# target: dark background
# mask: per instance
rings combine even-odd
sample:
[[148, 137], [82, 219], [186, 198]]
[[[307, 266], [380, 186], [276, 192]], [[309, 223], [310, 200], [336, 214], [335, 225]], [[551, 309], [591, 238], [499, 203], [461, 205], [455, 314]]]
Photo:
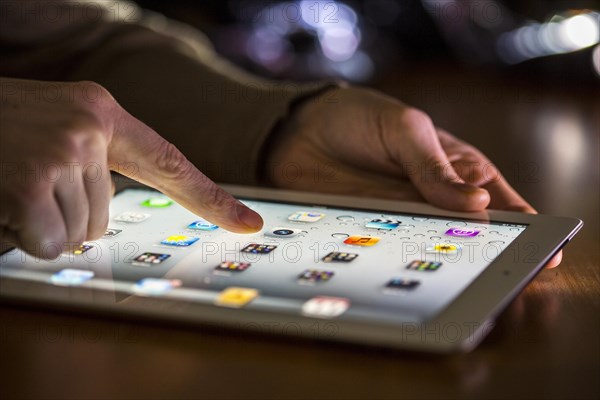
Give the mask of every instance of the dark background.
[[[449, 68], [460, 68], [498, 74], [508, 79], [515, 78], [534, 80], [554, 85], [570, 85], [587, 86], [591, 83], [598, 85], [600, 71], [595, 71], [592, 62], [593, 46], [563, 54], [535, 57], [518, 63], [508, 62], [497, 46], [502, 35], [527, 25], [547, 22], [594, 10], [600, 10], [598, 1], [578, 0], [574, 1], [544, 0], [525, 1], [513, 0], [462, 0], [454, 2], [418, 0], [348, 0], [344, 2], [320, 1], [307, 1], [308, 9], [300, 8], [299, 1], [235, 0], [212, 0], [206, 1], [182, 0], [144, 0], [137, 2], [142, 6], [197, 27], [209, 36], [221, 54], [247, 69], [264, 76], [305, 80], [335, 75], [352, 81], [368, 84], [377, 83], [381, 77], [391, 73], [399, 73], [416, 68], [424, 64], [441, 64]], [[285, 53], [294, 58], [285, 67], [269, 65], [257, 61], [248, 45], [255, 30], [272, 26], [275, 19], [285, 14], [280, 10], [268, 12], [269, 7], [282, 6], [289, 22], [299, 21], [298, 11], [309, 19], [323, 20], [325, 26], [333, 24], [341, 12], [342, 3], [355, 10], [358, 17], [356, 28], [360, 32], [361, 42], [358, 50], [365, 53], [372, 61], [372, 71], [352, 77], [330, 71], [318, 62], [324, 57], [319, 48], [318, 33], [304, 29], [282, 36], [286, 46]], [[269, 45], [263, 40], [260, 44]]]

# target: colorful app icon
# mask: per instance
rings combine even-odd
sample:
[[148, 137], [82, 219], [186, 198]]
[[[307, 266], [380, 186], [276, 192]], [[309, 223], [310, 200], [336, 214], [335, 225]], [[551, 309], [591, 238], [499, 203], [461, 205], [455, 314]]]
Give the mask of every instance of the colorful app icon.
[[87, 244], [83, 244], [72, 250], [72, 254], [76, 255], [80, 255], [88, 251], [94, 247], [94, 246]]
[[453, 254], [457, 253], [460, 249], [460, 246], [456, 244], [444, 243], [441, 243], [437, 244], [431, 244], [426, 247], [426, 252], [428, 253], [449, 254]]
[[110, 228], [108, 228], [105, 232], [103, 236], [103, 238], [112, 238], [116, 236], [120, 233], [122, 232], [122, 230]]
[[301, 231], [297, 229], [285, 228], [281, 227], [277, 227], [272, 229], [265, 232], [265, 236], [269, 237], [280, 238], [291, 238], [299, 234]]
[[410, 291], [416, 289], [420, 285], [420, 281], [411, 279], [403, 278], [393, 278], [384, 286], [384, 293], [388, 293], [395, 294]]
[[323, 257], [322, 261], [325, 262], [348, 262], [352, 261], [358, 257], [358, 254], [353, 253], [339, 252], [332, 252]]
[[161, 244], [164, 245], [178, 247], [188, 247], [197, 242], [200, 238], [181, 235], [172, 235], [161, 241]]
[[318, 212], [317, 212], [298, 211], [290, 215], [288, 218], [289, 221], [304, 222], [313, 223], [318, 221], [325, 217], [325, 214]]
[[313, 285], [317, 283], [327, 282], [333, 277], [335, 273], [333, 271], [319, 270], [312, 269], [308, 269], [304, 271], [297, 277], [298, 283], [308, 285]]
[[140, 266], [147, 266], [156, 265], [161, 263], [171, 257], [171, 255], [167, 254], [156, 253], [146, 252], [134, 258], [132, 264]]
[[121, 222], [134, 223], [138, 223], [143, 221], [149, 218], [150, 214], [136, 212], [128, 211], [122, 213], [115, 217], [115, 220]]
[[170, 199], [165, 197], [152, 197], [142, 202], [140, 205], [145, 207], [154, 208], [165, 208], [170, 206], [175, 203]]
[[214, 270], [214, 274], [219, 274], [230, 275], [230, 273], [237, 273], [242, 272], [250, 268], [251, 264], [246, 262], [224, 261], [217, 266]]
[[261, 244], [251, 243], [243, 248], [241, 251], [246, 253], [261, 254], [267, 254], [271, 252], [278, 247], [275, 245], [271, 245]]
[[170, 291], [175, 288], [182, 286], [182, 282], [176, 279], [172, 279], [144, 278], [136, 283], [132, 288], [134, 292], [139, 295], [157, 296], [162, 295]]
[[317, 296], [304, 303], [302, 307], [302, 314], [308, 316], [322, 318], [330, 318], [337, 317], [344, 313], [350, 307], [350, 300], [346, 298], [331, 297], [323, 296]]
[[479, 230], [469, 228], [459, 227], [454, 227], [456, 228], [451, 228], [446, 231], [445, 235], [449, 236], [458, 237], [473, 237], [477, 236], [480, 232]]
[[191, 223], [187, 226], [188, 229], [197, 230], [210, 231], [218, 229], [218, 226], [211, 223], [203, 219], [198, 220]]
[[219, 294], [215, 302], [217, 305], [235, 308], [239, 308], [244, 306], [259, 296], [258, 290], [252, 288], [234, 287], [228, 287]]
[[94, 272], [92, 271], [76, 269], [64, 269], [56, 273], [51, 276], [51, 283], [62, 286], [77, 286], [82, 284], [94, 277]]
[[419, 271], [434, 271], [439, 269], [442, 265], [442, 263], [440, 262], [427, 261], [415, 260], [406, 266], [406, 269], [410, 270]]
[[400, 221], [387, 219], [374, 219], [366, 223], [365, 227], [370, 229], [374, 229], [391, 230], [398, 228], [398, 227], [401, 223]]
[[359, 246], [363, 246], [368, 247], [373, 246], [380, 241], [380, 238], [376, 237], [354, 235], [356, 236], [351, 236], [344, 240], [344, 243], [350, 245]]

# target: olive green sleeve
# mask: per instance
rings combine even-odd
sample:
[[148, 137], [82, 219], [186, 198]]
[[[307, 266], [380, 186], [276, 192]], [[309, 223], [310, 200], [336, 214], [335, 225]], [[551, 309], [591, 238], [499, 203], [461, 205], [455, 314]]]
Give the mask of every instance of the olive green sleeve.
[[[255, 77], [226, 62], [215, 53], [207, 39], [195, 29], [125, 3], [120, 7], [109, 1], [113, 9], [101, 18], [91, 16], [96, 14], [81, 9], [101, 10], [96, 2], [54, 2], [69, 10], [67, 19], [45, 25], [35, 18], [4, 10], [1, 23], [6, 28], [0, 28], [0, 50], [3, 60], [0, 66], [0, 75], [32, 79], [66, 81], [92, 80], [106, 87], [123, 107], [177, 146], [198, 168], [215, 181], [242, 184], [258, 184], [263, 150], [275, 126], [286, 118], [294, 104], [302, 99], [319, 93], [336, 84], [332, 83], [303, 84], [269, 81]], [[6, 26], [20, 25], [21, 35]]]

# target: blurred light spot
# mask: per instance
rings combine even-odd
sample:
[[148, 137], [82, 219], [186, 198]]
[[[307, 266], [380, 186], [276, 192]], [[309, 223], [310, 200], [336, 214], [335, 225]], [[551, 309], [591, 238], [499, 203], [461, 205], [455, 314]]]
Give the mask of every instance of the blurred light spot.
[[354, 26], [357, 24], [358, 18], [356, 12], [350, 7], [342, 3], [339, 3], [333, 0], [303, 0], [299, 2], [302, 21], [307, 25], [316, 29], [326, 29], [338, 23], [345, 23]]
[[[308, 70], [318, 75], [324, 75], [314, 68], [325, 67], [329, 75], [340, 76], [353, 81], [365, 80], [373, 74], [374, 65], [369, 56], [359, 52], [362, 36], [357, 13], [349, 6], [334, 0], [300, 0], [267, 5], [255, 12], [253, 20], [253, 30], [246, 42], [246, 55], [256, 63], [272, 71], [283, 72], [287, 68], [291, 68], [294, 63], [307, 66]], [[295, 54], [294, 47], [298, 45], [294, 39], [303, 36], [319, 39]]]
[[536, 130], [539, 137], [539, 143], [544, 143], [547, 147], [547, 153], [552, 161], [549, 166], [549, 170], [554, 178], [561, 182], [576, 182], [581, 173], [581, 169], [586, 167], [586, 153], [587, 147], [585, 129], [581, 123], [582, 118], [578, 110], [564, 110], [560, 112], [554, 112], [554, 110], [548, 110], [540, 120]]
[[369, 79], [372, 75], [374, 71], [374, 64], [370, 57], [365, 53], [361, 51], [357, 51], [350, 59], [340, 62], [333, 62], [331, 61], [326, 64], [327, 69], [334, 73], [352, 81], [364, 81]]
[[588, 14], [582, 14], [584, 15], [579, 15], [566, 19], [561, 25], [563, 35], [565, 39], [569, 41], [573, 45], [573, 49], [579, 49], [591, 46], [597, 43], [599, 39], [599, 30], [598, 21]]
[[566, 19], [560, 16], [554, 16], [549, 22], [541, 23], [532, 22], [518, 29], [502, 34], [497, 43], [497, 49], [500, 56], [507, 63], [514, 64], [534, 58], [577, 51], [598, 43], [600, 39], [600, 29], [599, 14], [595, 12], [580, 14]]
[[278, 71], [287, 66], [289, 59], [289, 43], [280, 35], [272, 29], [261, 27], [253, 32], [247, 40], [246, 49], [248, 56], [254, 61], [273, 71]]
[[320, 44], [324, 55], [332, 61], [345, 61], [352, 57], [356, 51], [360, 41], [352, 26], [345, 26], [338, 24], [338, 27], [327, 29], [319, 36]]
[[564, 163], [563, 165], [578, 165], [581, 159], [585, 149], [582, 129], [575, 120], [566, 118], [555, 121], [554, 128], [549, 132], [553, 150], [557, 156], [561, 158]]
[[594, 68], [595, 72], [600, 76], [600, 45], [596, 46], [592, 54], [592, 61]]

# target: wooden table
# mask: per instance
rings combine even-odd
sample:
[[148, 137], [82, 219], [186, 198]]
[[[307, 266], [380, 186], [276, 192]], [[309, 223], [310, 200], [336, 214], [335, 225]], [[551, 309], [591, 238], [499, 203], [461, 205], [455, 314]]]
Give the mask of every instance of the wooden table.
[[542, 212], [580, 217], [586, 222], [583, 231], [567, 246], [563, 263], [558, 269], [543, 271], [499, 319], [497, 327], [478, 349], [469, 354], [435, 356], [287, 339], [277, 339], [183, 327], [96, 318], [1, 306], [0, 311], [0, 398], [5, 399], [20, 397], [53, 398], [180, 398], [191, 397], [218, 398], [451, 398], [599, 398], [600, 339], [599, 220], [599, 162], [600, 102], [592, 90], [519, 83], [486, 76], [423, 68], [411, 75], [400, 73], [377, 83], [380, 88], [428, 111], [438, 124], [480, 147], [498, 164], [517, 189]]

